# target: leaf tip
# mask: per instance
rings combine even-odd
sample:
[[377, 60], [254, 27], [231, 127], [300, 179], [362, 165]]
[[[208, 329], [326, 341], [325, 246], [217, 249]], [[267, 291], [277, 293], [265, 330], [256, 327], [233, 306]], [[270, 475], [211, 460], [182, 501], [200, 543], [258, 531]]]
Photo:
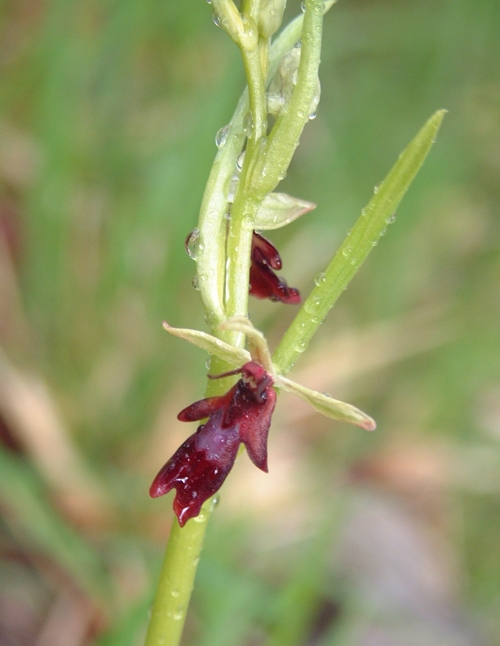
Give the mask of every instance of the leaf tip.
[[359, 424], [361, 428], [362, 428], [367, 431], [372, 431], [376, 430], [377, 426], [375, 420], [370, 417], [366, 416], [366, 418]]
[[448, 113], [448, 109], [440, 109], [435, 112], [430, 118], [428, 123], [433, 126], [436, 132], [437, 132], [440, 127], [445, 115]]

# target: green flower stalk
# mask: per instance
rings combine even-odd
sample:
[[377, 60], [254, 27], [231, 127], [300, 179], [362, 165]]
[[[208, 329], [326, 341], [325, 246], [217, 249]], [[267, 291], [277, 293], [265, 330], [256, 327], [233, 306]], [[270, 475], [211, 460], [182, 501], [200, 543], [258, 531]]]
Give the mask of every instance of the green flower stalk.
[[[164, 323], [165, 330], [205, 350], [211, 358], [206, 397], [182, 410], [178, 419], [202, 423], [160, 470], [150, 490], [154, 498], [176, 488], [174, 506], [178, 519], [173, 523], [146, 639], [145, 646], [179, 646], [207, 524], [216, 501], [215, 495], [227, 476], [243, 445], [255, 466], [267, 472], [267, 437], [276, 400], [275, 388], [288, 390], [308, 402], [315, 410], [335, 420], [351, 423], [367, 430], [375, 430], [375, 421], [354, 406], [314, 391], [285, 377], [307, 345], [318, 327], [394, 217], [399, 204], [429, 151], [446, 111], [436, 112], [402, 153], [324, 272], [317, 277], [316, 284], [272, 355], [263, 334], [254, 328], [248, 317], [248, 294], [290, 304], [301, 302], [299, 294], [274, 272], [281, 269], [281, 259], [273, 244], [254, 231], [281, 228], [315, 207], [313, 203], [274, 191], [285, 176], [305, 124], [315, 115], [320, 93], [318, 76], [323, 15], [334, 3], [306, 0], [303, 14], [295, 19], [271, 42], [280, 25], [286, 0], [243, 0], [239, 10], [231, 0], [212, 0], [215, 23], [227, 32], [242, 54], [248, 85], [239, 102], [231, 122], [216, 135], [218, 149], [202, 202], [198, 226], [188, 239], [188, 252], [196, 260], [199, 291], [210, 331], [179, 329]], [[268, 113], [275, 121], [269, 130]]]

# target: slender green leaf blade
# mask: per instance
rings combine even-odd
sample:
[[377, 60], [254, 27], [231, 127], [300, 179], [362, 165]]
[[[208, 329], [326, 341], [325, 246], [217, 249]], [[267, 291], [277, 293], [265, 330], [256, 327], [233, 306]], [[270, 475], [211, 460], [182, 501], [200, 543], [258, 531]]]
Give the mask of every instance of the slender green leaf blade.
[[310, 294], [284, 336], [274, 355], [273, 359], [279, 372], [286, 373], [306, 346], [329, 311], [350, 282], [387, 227], [395, 218], [395, 211], [423, 163], [435, 139], [446, 110], [440, 110], [433, 115], [401, 154], [387, 176], [378, 188], [359, 218]]

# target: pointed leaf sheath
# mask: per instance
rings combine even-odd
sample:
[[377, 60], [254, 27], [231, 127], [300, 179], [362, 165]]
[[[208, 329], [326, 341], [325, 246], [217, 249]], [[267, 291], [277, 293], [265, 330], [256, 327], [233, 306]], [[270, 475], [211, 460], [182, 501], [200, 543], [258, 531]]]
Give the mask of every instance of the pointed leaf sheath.
[[202, 504], [220, 488], [232, 467], [236, 458], [240, 443], [244, 444], [253, 463], [267, 473], [267, 437], [276, 400], [272, 376], [261, 366], [254, 362], [248, 362], [241, 369], [222, 375], [241, 373], [243, 377], [224, 395], [198, 401], [181, 411], [177, 417], [182, 421], [195, 421], [208, 417], [208, 421], [186, 440], [156, 476], [150, 488], [150, 495], [157, 498], [175, 488], [174, 510], [181, 526], [199, 514]]
[[315, 204], [308, 201], [293, 197], [285, 193], [270, 193], [264, 200], [257, 213], [255, 223], [255, 228], [259, 230], [270, 230], [284, 227], [300, 217], [316, 208]]

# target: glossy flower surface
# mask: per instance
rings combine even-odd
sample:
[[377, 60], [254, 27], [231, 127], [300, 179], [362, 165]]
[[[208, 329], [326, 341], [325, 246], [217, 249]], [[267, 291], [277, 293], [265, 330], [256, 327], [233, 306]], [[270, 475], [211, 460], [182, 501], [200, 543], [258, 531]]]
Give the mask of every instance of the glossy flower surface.
[[176, 494], [173, 507], [181, 526], [200, 513], [201, 505], [221, 487], [235, 461], [240, 443], [244, 444], [251, 460], [260, 469], [267, 472], [267, 437], [276, 400], [276, 394], [273, 388], [273, 378], [258, 364], [252, 361], [237, 370], [210, 378], [217, 378], [241, 373], [242, 377], [225, 395], [207, 398], [196, 402], [181, 411], [178, 416], [179, 421], [198, 421], [208, 417], [208, 421], [186, 440], [160, 471], [151, 485], [150, 495], [157, 498], [175, 488]]
[[277, 276], [273, 270], [279, 270], [282, 266], [281, 258], [277, 250], [271, 242], [254, 231], [252, 241], [250, 279], [250, 294], [260, 299], [269, 298], [270, 300], [289, 304], [297, 304], [301, 302], [300, 292], [295, 288], [289, 287], [284, 279]]

